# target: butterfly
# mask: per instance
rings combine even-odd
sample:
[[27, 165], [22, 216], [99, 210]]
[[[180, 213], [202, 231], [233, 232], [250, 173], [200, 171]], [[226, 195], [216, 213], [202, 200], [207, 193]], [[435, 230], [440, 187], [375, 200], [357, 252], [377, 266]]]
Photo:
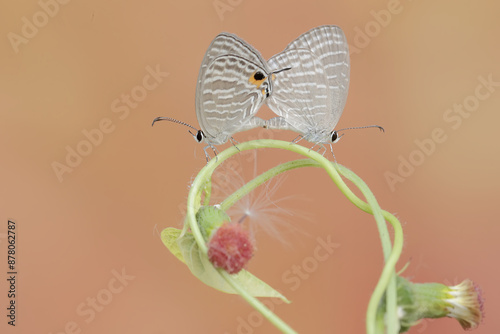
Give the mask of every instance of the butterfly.
[[[272, 129], [285, 129], [297, 132], [299, 136], [292, 142], [297, 142], [304, 139], [317, 145], [329, 144], [333, 155], [331, 143], [337, 142], [341, 136], [337, 132], [348, 129], [334, 130], [341, 116], [347, 100], [350, 76], [350, 64], [348, 44], [343, 31], [337, 26], [328, 25], [315, 28], [303, 34], [289, 44], [284, 51], [269, 59], [268, 64], [271, 70], [288, 67], [291, 69], [278, 75], [273, 82], [273, 94], [265, 102], [278, 116], [267, 121], [265, 127]], [[355, 128], [377, 127], [383, 131], [382, 127], [375, 125]]]
[[235, 133], [265, 126], [266, 121], [254, 115], [272, 93], [273, 77], [283, 69], [278, 69], [272, 72], [259, 52], [243, 40], [233, 34], [227, 33], [218, 34], [208, 48], [201, 64], [196, 87], [195, 108], [200, 130], [188, 124], [169, 117], [157, 117], [153, 122], [165, 120], [181, 124], [189, 127], [195, 131], [194, 133], [189, 130], [197, 142], [205, 142], [204, 152], [208, 163], [209, 158], [207, 148], [212, 148], [213, 152], [217, 155], [216, 145], [224, 144], [229, 140], [235, 144], [232, 137]]

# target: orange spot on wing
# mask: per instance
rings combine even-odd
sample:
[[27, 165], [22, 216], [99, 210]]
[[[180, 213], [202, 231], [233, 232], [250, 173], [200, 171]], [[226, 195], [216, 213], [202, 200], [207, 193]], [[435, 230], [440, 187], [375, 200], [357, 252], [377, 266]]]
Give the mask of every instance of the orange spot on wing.
[[264, 77], [264, 78], [260, 80], [256, 80], [254, 77], [256, 72], [255, 72], [250, 76], [249, 81], [250, 83], [256, 86], [258, 87], [256, 88], [260, 88], [261, 84], [268, 78], [266, 77]]

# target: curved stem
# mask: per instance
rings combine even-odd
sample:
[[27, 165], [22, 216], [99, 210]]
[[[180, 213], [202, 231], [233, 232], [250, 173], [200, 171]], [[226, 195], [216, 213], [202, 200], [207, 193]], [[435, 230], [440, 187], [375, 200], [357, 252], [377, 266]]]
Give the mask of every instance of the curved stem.
[[205, 184], [203, 191], [205, 195], [204, 196], [204, 204], [202, 204], [206, 206], [209, 205], [210, 201], [212, 185], [211, 182], [211, 178], [209, 178]]
[[313, 166], [318, 167], [318, 163], [312, 160], [308, 159], [304, 159], [302, 160], [296, 160], [284, 163], [270, 169], [255, 178], [247, 183], [239, 189], [225, 199], [220, 205], [220, 209], [223, 211], [227, 211], [231, 207], [238, 201], [249, 193], [256, 188], [266, 182], [270, 179], [284, 172], [297, 168]]
[[252, 296], [235, 281], [229, 273], [222, 269], [217, 270], [231, 286], [237, 291], [239, 295], [243, 298], [253, 307], [258, 311], [266, 318], [276, 327], [284, 333], [291, 334], [297, 334], [297, 332], [293, 329], [281, 319], [278, 317], [259, 300]]
[[[207, 248], [195, 219], [195, 215], [201, 204], [201, 193], [205, 190], [205, 199], [210, 193], [210, 189], [206, 187], [215, 168], [233, 155], [241, 151], [260, 148], [277, 148], [284, 149], [298, 153], [312, 159], [315, 163], [305, 160], [299, 160], [278, 166], [252, 180], [249, 186], [245, 186], [233, 194], [220, 205], [224, 208], [229, 207], [254, 188], [276, 175], [285, 171], [295, 168], [309, 166], [321, 167], [326, 170], [330, 177], [345, 196], [356, 206], [367, 213], [374, 214], [378, 226], [383, 248], [386, 264], [376, 287], [370, 300], [367, 312], [367, 333], [372, 334], [377, 332], [377, 320], [376, 315], [377, 307], [387, 288], [387, 303], [388, 307], [387, 314], [390, 333], [396, 333], [393, 328], [397, 327], [396, 306], [395, 266], [402, 250], [402, 229], [397, 219], [391, 214], [380, 209], [373, 195], [364, 182], [347, 168], [331, 162], [318, 153], [302, 146], [283, 141], [262, 139], [238, 144], [238, 149], [231, 147], [218, 154], [218, 159], [212, 159], [200, 172], [192, 184], [188, 199], [186, 222], [189, 226], [201, 251], [206, 254]], [[291, 329], [254, 297], [242, 290], [229, 274], [224, 273], [223, 277], [253, 306], [259, 310], [269, 320], [279, 328], [286, 333], [295, 333]], [[339, 172], [359, 187], [368, 202], [364, 202], [354, 194], [341, 178]], [[384, 218], [390, 222], [394, 229], [395, 234], [394, 247], [391, 252], [391, 244]], [[280, 322], [285, 327], [279, 327]]]
[[[395, 265], [401, 254], [403, 245], [403, 234], [401, 225], [397, 219], [391, 214], [383, 210], [381, 210], [374, 196], [361, 178], [345, 167], [338, 165], [338, 167], [343, 176], [355, 183], [362, 192], [368, 203], [374, 211], [373, 213], [377, 223], [382, 243], [386, 263], [378, 283], [373, 293], [368, 306], [366, 323], [367, 325], [367, 333], [384, 333], [380, 331], [380, 324], [375, 324], [381, 320], [377, 320], [377, 315], [376, 315], [379, 302], [383, 296], [384, 291], [387, 291], [386, 299], [387, 303], [387, 308], [386, 312], [387, 316], [387, 333], [399, 333], [399, 322], [396, 316], [397, 312], [397, 303]], [[391, 244], [389, 235], [384, 218], [390, 222], [394, 230], [394, 247], [391, 252]]]

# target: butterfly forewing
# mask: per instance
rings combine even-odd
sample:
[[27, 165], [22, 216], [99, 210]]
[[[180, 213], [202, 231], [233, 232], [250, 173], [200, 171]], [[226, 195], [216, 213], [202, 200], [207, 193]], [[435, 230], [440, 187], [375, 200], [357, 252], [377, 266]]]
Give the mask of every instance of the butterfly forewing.
[[332, 109], [338, 122], [344, 108], [347, 99], [350, 75], [350, 65], [348, 45], [346, 38], [340, 27], [334, 26], [320, 26], [305, 33], [289, 44], [286, 49], [297, 48], [306, 48], [312, 51], [319, 59], [322, 63], [325, 70], [329, 86], [333, 98]]
[[213, 145], [221, 144], [227, 141], [234, 133], [255, 127], [264, 125], [264, 121], [254, 117], [255, 114], [264, 102], [266, 95], [265, 87], [267, 83], [267, 77], [263, 77], [264, 69], [242, 57], [230, 55], [225, 55], [214, 59], [205, 72], [199, 92], [202, 112], [199, 118], [200, 125], [208, 139]]
[[[263, 125], [265, 122], [253, 116], [261, 105], [266, 95], [262, 93], [262, 89], [268, 87], [270, 92], [268, 78], [269, 72], [267, 64], [258, 51], [250, 45], [235, 35], [227, 33], [220, 33], [211, 43], [205, 55], [200, 68], [196, 92], [196, 114], [201, 127], [207, 137], [209, 144], [216, 145], [224, 143], [234, 133]], [[261, 71], [265, 78], [258, 80], [252, 80], [256, 71]]]
[[262, 65], [265, 65], [265, 61], [257, 50], [236, 35], [228, 33], [221, 33], [214, 38], [205, 55], [200, 69], [200, 73], [204, 71], [215, 58], [225, 55], [234, 55], [242, 57], [251, 62]]
[[[272, 71], [290, 67], [290, 69], [276, 74], [273, 86], [273, 94], [266, 101], [270, 108], [295, 130], [301, 134], [308, 140], [317, 142], [327, 138], [332, 128], [333, 116], [330, 110], [331, 100], [325, 71], [319, 59], [309, 49], [287, 49], [272, 57], [268, 63]], [[279, 125], [271, 121], [268, 126], [273, 128], [273, 124]]]

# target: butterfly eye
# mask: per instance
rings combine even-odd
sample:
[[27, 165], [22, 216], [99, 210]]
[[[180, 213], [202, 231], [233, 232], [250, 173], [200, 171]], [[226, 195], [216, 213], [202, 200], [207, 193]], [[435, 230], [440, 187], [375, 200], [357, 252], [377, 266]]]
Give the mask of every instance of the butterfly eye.
[[337, 131], [332, 131], [331, 135], [331, 139], [332, 143], [334, 143], [339, 139], [338, 136]]
[[204, 137], [204, 133], [200, 130], [199, 129], [196, 135], [196, 138], [195, 138], [198, 143], [199, 141], [199, 143], [203, 141]]

